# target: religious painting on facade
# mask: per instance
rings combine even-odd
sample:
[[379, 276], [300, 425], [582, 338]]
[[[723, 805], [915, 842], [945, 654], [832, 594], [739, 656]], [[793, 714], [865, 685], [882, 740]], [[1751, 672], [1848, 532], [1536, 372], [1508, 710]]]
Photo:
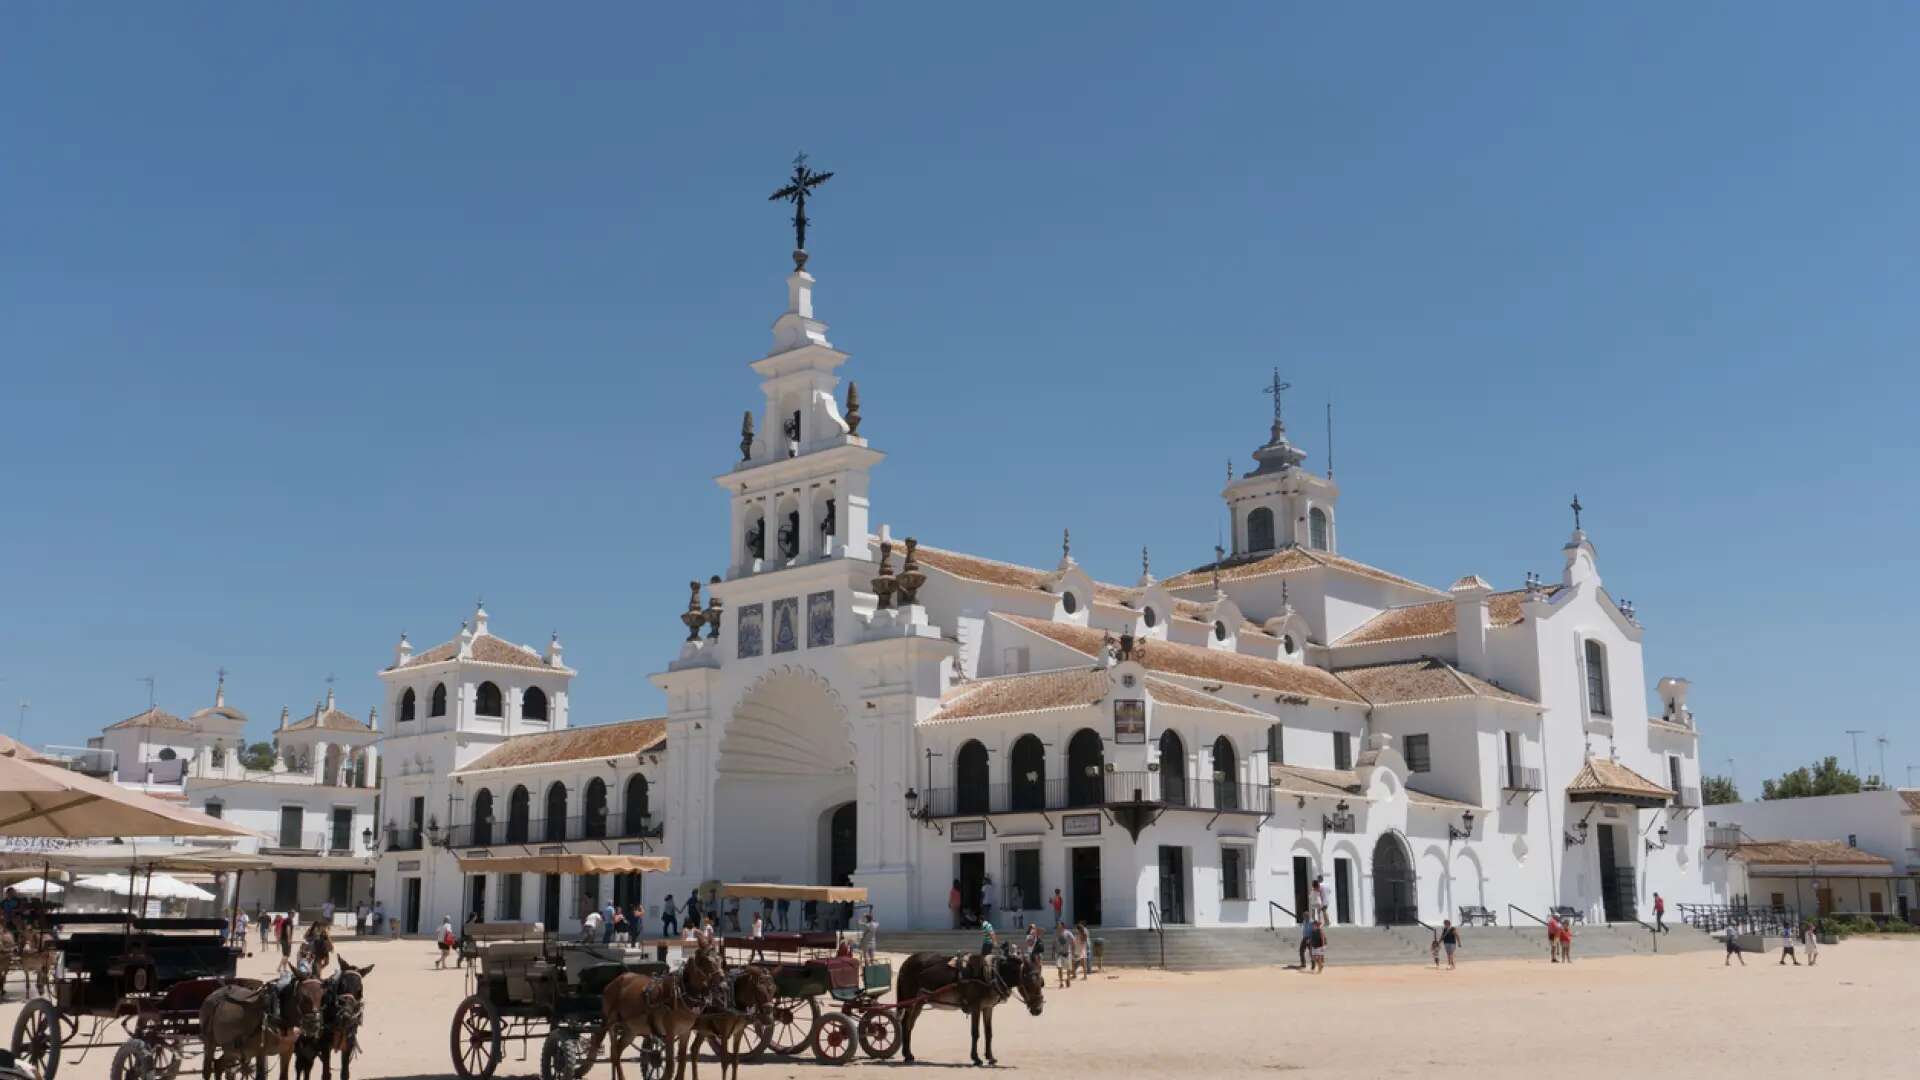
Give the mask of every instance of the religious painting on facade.
[[971, 842], [984, 841], [986, 837], [986, 825], [984, 821], [961, 821], [953, 822], [950, 827], [950, 835], [953, 842]]
[[809, 594], [807, 606], [807, 647], [812, 648], [832, 646], [834, 642], [834, 592], [827, 591]]
[[783, 598], [772, 601], [771, 652], [776, 653], [794, 651], [799, 647], [798, 608], [798, 598]]
[[1144, 700], [1115, 700], [1114, 705], [1114, 741], [1118, 744], [1144, 744], [1146, 740], [1146, 725], [1145, 704]]
[[1101, 818], [1099, 814], [1069, 814], [1062, 817], [1062, 835], [1070, 837], [1099, 835], [1101, 831]]
[[764, 606], [758, 603], [741, 606], [737, 619], [737, 656], [741, 658], [756, 657], [762, 655], [763, 641]]

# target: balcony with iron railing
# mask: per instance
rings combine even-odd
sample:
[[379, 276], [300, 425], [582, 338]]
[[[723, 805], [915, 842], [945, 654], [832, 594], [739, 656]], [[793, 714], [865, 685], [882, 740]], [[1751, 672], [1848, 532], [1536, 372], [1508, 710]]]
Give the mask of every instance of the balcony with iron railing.
[[274, 836], [274, 842], [262, 845], [261, 851], [270, 854], [351, 854], [355, 847], [355, 838], [351, 832], [341, 833], [329, 830], [281, 832]]
[[1149, 803], [1173, 810], [1266, 814], [1271, 804], [1271, 788], [1267, 785], [1163, 776], [1154, 772], [1112, 772], [1080, 777], [1023, 780], [1018, 782], [932, 789], [927, 795], [922, 812], [929, 818], [968, 817], [1015, 813], [1064, 811], [1131, 803]]
[[1504, 769], [1503, 790], [1514, 792], [1539, 792], [1543, 789], [1541, 768], [1515, 765], [1509, 765]]
[[1676, 788], [1674, 807], [1682, 809], [1698, 809], [1702, 807], [1701, 790], [1697, 787], [1687, 787], [1683, 786]]
[[559, 818], [544, 818], [520, 820], [502, 819], [457, 825], [445, 831], [444, 842], [450, 847], [471, 847], [495, 844], [550, 843], [601, 840], [660, 840], [664, 834], [664, 819], [651, 815], [586, 814]]

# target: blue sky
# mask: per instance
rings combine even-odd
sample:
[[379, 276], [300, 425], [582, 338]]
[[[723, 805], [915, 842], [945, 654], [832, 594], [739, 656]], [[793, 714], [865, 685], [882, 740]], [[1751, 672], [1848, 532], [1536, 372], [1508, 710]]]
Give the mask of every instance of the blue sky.
[[1506, 588], [1531, 568], [1553, 578], [1577, 489], [1612, 592], [1636, 601], [1648, 630], [1649, 673], [1691, 676], [1710, 769], [1732, 756], [1743, 788], [1821, 753], [1851, 758], [1845, 728], [1888, 734], [1893, 778], [1920, 756], [1906, 685], [1916, 606], [1915, 367], [1920, 16], [1893, 5], [1360, 5], [815, 5], [702, 11], [636, 5], [5, 5], [0, 25], [0, 731], [29, 698], [28, 738], [73, 743], [146, 705], [145, 674], [182, 714], [207, 702], [217, 666], [263, 733], [284, 703], [308, 709], [335, 672], [343, 705], [363, 714], [401, 628], [421, 647], [447, 639], [483, 594], [499, 634], [536, 643], [557, 627], [576, 668], [576, 723], [648, 714], [659, 701], [644, 677], [673, 655], [687, 580], [721, 568], [728, 512], [710, 477], [729, 467], [791, 246], [781, 209], [765, 201], [799, 147], [836, 175], [814, 207], [819, 309], [862, 387], [866, 434], [891, 455], [874, 480], [875, 519], [939, 545], [1046, 565], [1065, 526], [1095, 575], [1130, 581], [1143, 543], [1164, 573], [1206, 560], [1220, 522], [1219, 479], [1264, 436], [1270, 366], [1294, 382], [1295, 435], [1322, 463], [1321, 405], [1336, 401], [1343, 552], [1437, 584], [1474, 571]]

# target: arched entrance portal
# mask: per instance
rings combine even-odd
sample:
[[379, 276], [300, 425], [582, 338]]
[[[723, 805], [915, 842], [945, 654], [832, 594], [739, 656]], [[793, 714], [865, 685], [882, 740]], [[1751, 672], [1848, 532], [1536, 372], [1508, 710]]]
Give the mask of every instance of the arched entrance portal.
[[710, 876], [728, 881], [769, 881], [829, 885], [828, 874], [852, 874], [857, 863], [856, 819], [850, 805], [856, 798], [853, 735], [839, 696], [822, 677], [804, 668], [790, 667], [768, 672], [745, 693], [727, 719], [718, 742], [711, 813], [712, 837]]
[[1382, 926], [1414, 924], [1418, 917], [1416, 882], [1411, 855], [1403, 838], [1396, 833], [1385, 833], [1379, 837], [1375, 845], [1372, 862], [1372, 878], [1375, 924]]
[[857, 804], [849, 801], [830, 812], [827, 826], [828, 836], [826, 845], [828, 855], [824, 884], [839, 886], [852, 885], [852, 876], [858, 864], [857, 853]]

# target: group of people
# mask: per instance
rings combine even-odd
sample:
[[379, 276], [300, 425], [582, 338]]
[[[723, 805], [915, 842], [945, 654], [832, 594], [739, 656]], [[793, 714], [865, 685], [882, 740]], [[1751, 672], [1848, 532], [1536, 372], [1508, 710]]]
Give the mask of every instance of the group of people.
[[1327, 942], [1326, 929], [1328, 925], [1328, 898], [1324, 877], [1317, 876], [1312, 879], [1307, 892], [1307, 911], [1299, 923], [1300, 929], [1297, 969], [1304, 972], [1319, 973], [1324, 971]]
[[[953, 879], [948, 902], [953, 929], [971, 929], [992, 922], [994, 879], [989, 875], [985, 875], [969, 896], [960, 879]], [[1014, 928], [1024, 928], [1026, 922], [1027, 898], [1021, 886], [1016, 882], [1008, 890], [1007, 902], [1004, 909]], [[1064, 899], [1057, 887], [1045, 902], [1045, 906], [1051, 909], [1055, 926], [1061, 924]]]
[[1546, 926], [1551, 963], [1572, 962], [1573, 934], [1571, 921], [1561, 919], [1558, 914], [1551, 912]]
[[[1820, 945], [1818, 924], [1811, 920], [1799, 920], [1788, 918], [1781, 921], [1780, 936], [1782, 947], [1778, 964], [1784, 967], [1790, 960], [1794, 966], [1801, 966], [1796, 944], [1806, 952], [1807, 966], [1817, 966]], [[1736, 958], [1745, 967], [1744, 953], [1739, 944], [1739, 935], [1730, 927], [1726, 932], [1726, 956], [1723, 966], [1730, 966]]]

